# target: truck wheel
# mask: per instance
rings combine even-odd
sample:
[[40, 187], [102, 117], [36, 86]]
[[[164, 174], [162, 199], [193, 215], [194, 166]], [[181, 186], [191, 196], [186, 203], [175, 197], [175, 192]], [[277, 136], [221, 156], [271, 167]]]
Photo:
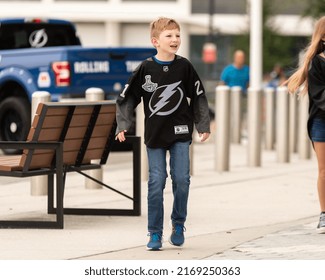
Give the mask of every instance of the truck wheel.
[[[28, 100], [24, 98], [18, 97], [9, 97], [0, 102], [0, 141], [22, 141], [26, 140], [30, 128], [31, 120], [31, 106]], [[4, 154], [17, 154], [21, 153], [21, 150], [11, 149], [3, 149]]]

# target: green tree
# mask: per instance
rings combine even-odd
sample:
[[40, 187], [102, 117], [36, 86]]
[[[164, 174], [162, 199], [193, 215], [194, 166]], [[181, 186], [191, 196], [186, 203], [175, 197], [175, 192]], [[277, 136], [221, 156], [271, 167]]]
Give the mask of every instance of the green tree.
[[316, 19], [320, 17], [325, 15], [325, 0], [308, 0], [308, 4], [305, 10], [304, 11], [303, 16], [309, 16]]
[[[266, 73], [270, 72], [273, 68], [275, 64], [281, 64], [286, 70], [294, 68], [297, 64], [296, 57], [297, 59], [297, 53], [304, 47], [306, 43], [306, 37], [288, 36], [284, 36], [280, 35], [278, 31], [272, 25], [270, 21], [271, 17], [276, 14], [276, 6], [273, 1], [265, 0], [263, 2], [263, 30], [262, 28], [263, 36], [263, 72]], [[249, 55], [249, 32], [247, 31], [243, 35], [236, 36], [233, 45], [233, 49], [243, 49]], [[325, 0], [318, 0], [321, 1]]]

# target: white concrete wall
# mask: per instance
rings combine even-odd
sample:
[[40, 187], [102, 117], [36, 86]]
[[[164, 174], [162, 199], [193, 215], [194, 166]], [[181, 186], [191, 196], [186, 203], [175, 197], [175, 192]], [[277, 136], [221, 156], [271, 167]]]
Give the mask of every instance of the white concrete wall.
[[89, 23], [82, 22], [80, 23], [76, 23], [76, 25], [77, 31], [82, 43], [82, 45], [89, 47], [94, 47], [103, 46], [106, 44], [105, 31], [105, 24], [103, 23], [93, 23], [89, 22]]
[[[0, 1], [0, 17], [30, 17], [61, 18], [73, 21], [77, 24], [78, 31], [82, 41], [85, 46], [129, 46], [133, 45], [140, 46], [146, 46], [150, 45], [148, 26], [151, 21], [159, 16], [175, 17], [180, 23], [182, 28], [182, 37], [183, 43], [179, 53], [187, 57], [189, 50], [188, 39], [190, 34], [207, 34], [209, 20], [207, 14], [191, 14], [191, 0], [166, 1], [130, 1], [115, 0], [101, 1], [58, 1], [52, 0], [30, 1]], [[278, 27], [281, 33], [288, 35], [311, 35], [312, 29], [312, 22], [307, 19], [302, 20], [297, 16], [277, 16], [271, 23]], [[245, 15], [224, 15], [216, 14], [214, 17], [214, 29], [223, 34], [239, 34], [248, 29], [249, 23], [249, 18]]]
[[151, 41], [150, 43], [149, 23], [123, 23], [121, 27], [121, 44], [125, 46], [152, 46]]

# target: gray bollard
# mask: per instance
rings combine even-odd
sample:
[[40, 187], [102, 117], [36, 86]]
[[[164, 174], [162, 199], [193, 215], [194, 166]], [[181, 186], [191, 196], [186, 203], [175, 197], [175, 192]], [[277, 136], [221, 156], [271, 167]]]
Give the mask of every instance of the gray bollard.
[[277, 103], [276, 109], [277, 107], [276, 118], [277, 125], [276, 132], [276, 140], [277, 162], [284, 163], [289, 162], [290, 158], [289, 147], [289, 98], [288, 91], [287, 87], [277, 87], [277, 98], [276, 105]]
[[[31, 182], [31, 195], [34, 196], [38, 196], [47, 195], [48, 193], [48, 183], [47, 178], [49, 178], [45, 175], [41, 175], [43, 176], [35, 176], [31, 177], [30, 184]], [[32, 106], [31, 111], [32, 121], [39, 103], [51, 101], [51, 97], [49, 92], [45, 91], [37, 91], [32, 94]]]
[[298, 141], [298, 150], [299, 158], [304, 159], [310, 159], [311, 157], [311, 153], [312, 147], [307, 131], [307, 123], [309, 114], [308, 111], [309, 102], [307, 93], [299, 98], [299, 114]]
[[143, 181], [147, 181], [149, 176], [148, 175], [148, 163], [146, 147], [144, 143], [144, 120], [145, 118], [143, 104], [141, 103], [137, 106], [136, 111], [136, 135], [140, 137], [141, 137], [141, 180]]
[[272, 150], [274, 149], [275, 137], [275, 89], [271, 87], [268, 87], [264, 89], [265, 101], [265, 146], [266, 150]]
[[[100, 101], [105, 99], [104, 91], [100, 88], [97, 88], [93, 87], [92, 88], [88, 88], [85, 93], [86, 101]], [[102, 168], [98, 168], [100, 169], [96, 169], [87, 171], [88, 174], [92, 177], [100, 181], [104, 180], [103, 179], [103, 172]], [[90, 179], [86, 178], [85, 179], [85, 188], [88, 189], [99, 189], [103, 187], [99, 184]], [[92, 160], [91, 162], [95, 164], [99, 164], [100, 160]]]
[[261, 89], [253, 88], [248, 88], [248, 165], [254, 167], [261, 166], [261, 123], [262, 125], [261, 116], [261, 108], [262, 102], [261, 95]]
[[242, 114], [241, 102], [242, 100], [242, 91], [241, 87], [237, 86], [233, 86], [235, 87], [231, 87], [231, 98], [230, 96], [231, 102], [230, 101], [231, 111], [231, 142], [236, 144], [240, 144], [241, 140], [241, 134]]
[[289, 97], [289, 152], [292, 153], [296, 153], [297, 151], [298, 128], [298, 103], [297, 96], [295, 95], [290, 94]]
[[219, 172], [225, 171], [229, 171], [229, 162], [230, 140], [230, 90], [228, 86], [217, 86], [215, 94], [216, 95], [215, 99], [216, 125], [216, 134], [215, 141], [216, 153], [215, 157], [216, 161], [215, 170]]

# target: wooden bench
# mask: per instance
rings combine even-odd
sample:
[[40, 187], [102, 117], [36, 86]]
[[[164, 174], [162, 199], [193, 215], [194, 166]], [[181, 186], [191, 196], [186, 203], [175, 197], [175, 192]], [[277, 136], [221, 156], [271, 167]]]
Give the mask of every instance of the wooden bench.
[[[35, 114], [27, 140], [23, 142], [0, 142], [0, 148], [13, 149], [23, 149], [22, 155], [6, 155], [0, 156], [0, 176], [21, 177], [29, 177], [41, 175], [48, 175], [48, 214], [56, 214], [55, 221], [23, 220], [0, 220], [0, 228], [64, 228], [64, 214], [89, 215], [140, 215], [141, 211], [140, 190], [141, 181], [140, 174], [140, 137], [127, 137], [127, 141], [133, 146], [133, 197], [127, 195], [88, 175], [83, 171], [99, 168], [107, 162], [112, 145], [118, 145], [114, 138], [116, 126], [115, 117], [116, 109], [115, 102], [109, 101], [91, 102], [61, 103], [56, 102], [40, 103]], [[65, 208], [63, 204], [65, 182], [67, 172], [77, 172], [113, 191], [133, 201], [133, 209]], [[100, 160], [99, 164], [94, 162], [93, 160]]]

